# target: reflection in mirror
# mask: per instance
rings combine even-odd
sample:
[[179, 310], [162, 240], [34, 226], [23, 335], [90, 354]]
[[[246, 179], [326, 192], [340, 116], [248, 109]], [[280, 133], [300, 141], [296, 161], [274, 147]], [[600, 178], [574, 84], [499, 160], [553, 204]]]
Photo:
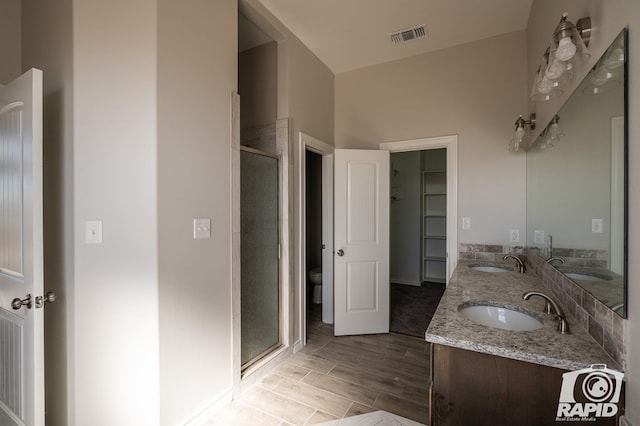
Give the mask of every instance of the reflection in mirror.
[[554, 118], [527, 153], [527, 239], [531, 253], [537, 253], [580, 286], [621, 316], [626, 317], [626, 216], [625, 118], [626, 74], [626, 30], [620, 34]]

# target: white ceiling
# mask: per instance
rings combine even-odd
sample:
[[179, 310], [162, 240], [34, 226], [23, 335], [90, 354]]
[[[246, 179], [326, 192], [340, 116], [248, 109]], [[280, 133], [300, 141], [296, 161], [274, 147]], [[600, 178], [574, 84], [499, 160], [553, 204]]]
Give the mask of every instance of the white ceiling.
[[[292, 32], [336, 74], [355, 69], [466, 43], [526, 28], [533, 0], [258, 0]], [[387, 36], [390, 32], [425, 24], [427, 29], [427, 37], [396, 44], [392, 43]]]

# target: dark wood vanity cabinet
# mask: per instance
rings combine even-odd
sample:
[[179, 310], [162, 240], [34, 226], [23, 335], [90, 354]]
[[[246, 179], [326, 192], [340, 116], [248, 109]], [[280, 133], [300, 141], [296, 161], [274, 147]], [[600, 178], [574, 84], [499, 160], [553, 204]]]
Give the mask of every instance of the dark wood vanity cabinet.
[[[566, 370], [441, 345], [432, 344], [432, 381], [430, 393], [430, 412], [432, 425], [492, 425], [523, 425], [557, 425], [562, 423], [555, 421], [563, 374]], [[606, 425], [615, 425], [617, 416], [612, 418], [600, 418], [589, 424]]]

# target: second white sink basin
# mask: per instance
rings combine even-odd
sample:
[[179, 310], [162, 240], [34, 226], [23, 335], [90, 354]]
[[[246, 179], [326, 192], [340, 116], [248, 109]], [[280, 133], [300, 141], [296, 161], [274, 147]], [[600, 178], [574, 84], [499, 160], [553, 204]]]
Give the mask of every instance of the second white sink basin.
[[476, 271], [486, 272], [497, 273], [511, 272], [513, 270], [511, 268], [504, 266], [489, 265], [479, 264], [475, 264], [473, 265], [469, 265], [470, 268]]
[[564, 275], [571, 279], [574, 279], [588, 281], [603, 281], [611, 280], [611, 278], [604, 275], [575, 272], [565, 272]]
[[472, 302], [463, 304], [458, 307], [460, 314], [478, 324], [495, 328], [514, 331], [532, 331], [543, 327], [543, 321], [528, 313], [516, 306], [510, 306], [492, 302]]

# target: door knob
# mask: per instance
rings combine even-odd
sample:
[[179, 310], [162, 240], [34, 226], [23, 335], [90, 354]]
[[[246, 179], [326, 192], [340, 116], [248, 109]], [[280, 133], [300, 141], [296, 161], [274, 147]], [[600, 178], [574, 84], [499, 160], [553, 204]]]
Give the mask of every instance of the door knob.
[[47, 292], [45, 296], [40, 296], [36, 297], [35, 301], [36, 303], [36, 308], [41, 308], [43, 307], [45, 303], [51, 303], [55, 302], [56, 298], [56, 296], [54, 292]]
[[25, 298], [24, 299], [16, 298], [13, 299], [11, 305], [14, 310], [18, 310], [22, 307], [24, 306], [29, 309], [31, 309], [32, 305], [32, 298], [31, 294], [27, 294]]
[[344, 251], [341, 249], [340, 248], [337, 252], [337, 255], [340, 256], [344, 256]]

